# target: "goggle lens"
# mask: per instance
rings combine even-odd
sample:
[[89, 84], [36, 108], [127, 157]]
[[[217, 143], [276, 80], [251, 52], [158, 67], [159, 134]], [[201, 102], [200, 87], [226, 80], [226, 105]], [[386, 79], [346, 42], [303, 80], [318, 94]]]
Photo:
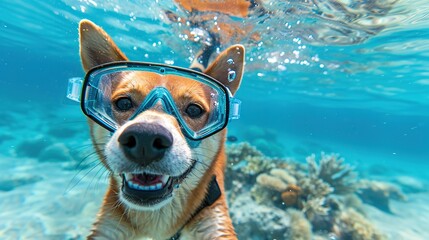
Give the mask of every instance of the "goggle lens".
[[82, 102], [82, 108], [85, 114], [109, 130], [115, 131], [128, 120], [136, 117], [144, 111], [149, 110], [162, 111], [174, 116], [178, 121], [185, 135], [191, 139], [196, 140], [202, 139], [223, 129], [227, 124], [229, 119], [236, 119], [239, 115], [239, 100], [232, 98], [228, 89], [212, 78], [201, 73], [186, 69], [163, 65], [143, 63], [124, 62], [104, 65], [89, 70], [83, 83]]

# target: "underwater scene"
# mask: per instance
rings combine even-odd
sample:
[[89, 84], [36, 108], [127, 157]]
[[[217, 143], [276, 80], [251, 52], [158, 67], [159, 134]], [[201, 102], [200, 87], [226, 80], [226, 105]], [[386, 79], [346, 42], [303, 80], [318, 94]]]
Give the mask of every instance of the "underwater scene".
[[240, 119], [229, 121], [225, 138], [226, 165], [225, 170], [225, 195], [229, 213], [238, 239], [347, 240], [375, 240], [384, 239], [429, 240], [429, 1], [423, 0], [167, 0], [146, 1], [140, 0], [76, 0], [14, 1], [2, 0], [0, 4], [0, 209], [0, 239], [87, 239], [109, 185], [111, 174], [99, 159], [98, 150], [91, 140], [89, 123], [79, 104], [66, 97], [69, 79], [83, 79], [85, 75], [80, 56], [78, 27], [81, 19], [87, 19], [102, 27], [130, 60], [158, 63], [188, 68], [202, 49], [214, 47], [212, 59], [233, 44], [242, 44], [246, 49], [244, 73], [240, 87], [234, 97], [241, 100]]

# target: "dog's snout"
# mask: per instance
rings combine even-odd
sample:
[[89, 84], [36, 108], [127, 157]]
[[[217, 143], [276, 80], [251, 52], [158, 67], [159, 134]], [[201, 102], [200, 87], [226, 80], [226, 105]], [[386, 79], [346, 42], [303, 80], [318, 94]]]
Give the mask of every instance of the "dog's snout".
[[161, 160], [168, 148], [172, 147], [173, 141], [173, 137], [171, 133], [164, 127], [158, 124], [150, 124], [136, 123], [127, 127], [121, 134], [118, 139], [118, 141], [121, 146], [123, 150], [125, 155], [132, 161], [139, 164], [146, 166], [155, 161]]

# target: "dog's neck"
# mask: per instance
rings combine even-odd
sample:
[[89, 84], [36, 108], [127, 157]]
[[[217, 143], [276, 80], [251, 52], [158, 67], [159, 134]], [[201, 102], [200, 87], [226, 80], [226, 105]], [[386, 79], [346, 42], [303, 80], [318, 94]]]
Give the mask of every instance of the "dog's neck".
[[196, 210], [189, 218], [183, 226], [177, 231], [175, 235], [168, 239], [171, 240], [177, 240], [180, 238], [181, 232], [186, 225], [199, 213], [205, 208], [211, 206], [215, 201], [219, 199], [221, 195], [221, 191], [216, 179], [216, 175], [213, 175], [208, 187], [207, 193], [205, 197], [203, 202], [201, 204]]

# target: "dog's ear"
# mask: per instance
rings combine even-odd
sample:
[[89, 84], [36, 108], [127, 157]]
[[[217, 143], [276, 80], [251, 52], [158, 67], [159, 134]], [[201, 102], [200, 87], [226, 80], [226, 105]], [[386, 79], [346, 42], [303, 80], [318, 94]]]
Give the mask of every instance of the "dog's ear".
[[115, 61], [124, 61], [128, 58], [123, 54], [110, 37], [104, 30], [90, 21], [85, 19], [79, 22], [79, 28], [80, 54], [83, 68], [86, 72], [93, 67], [102, 64]]
[[243, 45], [233, 45], [221, 53], [207, 69], [205, 72], [208, 75], [216, 79], [226, 86], [230, 90], [233, 96], [239, 87], [241, 82], [244, 69], [245, 50]]

